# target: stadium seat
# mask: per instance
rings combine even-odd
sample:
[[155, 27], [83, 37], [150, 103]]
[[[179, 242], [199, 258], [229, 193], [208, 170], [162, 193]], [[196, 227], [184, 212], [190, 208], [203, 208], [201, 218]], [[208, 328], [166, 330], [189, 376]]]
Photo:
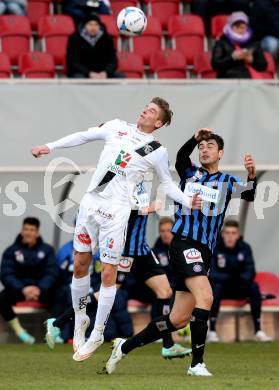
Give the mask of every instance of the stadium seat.
[[144, 74], [144, 67], [143, 62], [141, 57], [133, 53], [126, 52], [122, 52], [117, 54], [118, 58], [118, 70], [119, 72], [123, 72], [126, 76], [128, 78], [142, 78]]
[[144, 64], [149, 64], [150, 60], [150, 55], [156, 50], [160, 50], [163, 48], [162, 37], [162, 30], [161, 25], [158, 19], [149, 15], [147, 23], [147, 27], [143, 34], [139, 37], [135, 37], [130, 40], [131, 51], [133, 51], [139, 55], [143, 58]]
[[32, 45], [33, 41], [31, 37], [31, 28], [30, 23], [27, 17], [23, 16], [11, 15], [0, 16], [0, 39], [1, 51], [6, 53], [9, 57], [12, 65], [17, 65], [19, 56], [23, 53], [28, 52], [32, 49]]
[[52, 57], [49, 53], [35, 52], [30, 53], [26, 53], [22, 55], [19, 59], [19, 73], [26, 78], [53, 78], [55, 74], [55, 65]]
[[271, 294], [275, 296], [275, 299], [269, 299], [263, 300], [263, 305], [266, 306], [279, 306], [279, 277], [275, 274], [268, 272], [258, 272], [256, 275], [256, 281], [259, 285], [260, 291], [263, 294]]
[[7, 54], [5, 53], [1, 53], [0, 51], [0, 78], [9, 78], [11, 75], [11, 66], [9, 58]]
[[229, 15], [215, 15], [217, 16], [213, 16], [211, 20], [211, 35], [213, 39], [218, 39], [223, 33], [223, 31], [224, 27], [227, 22]]
[[150, 69], [154, 74], [156, 78], [160, 78], [185, 79], [186, 77], [186, 62], [184, 57], [182, 53], [175, 51], [171, 49], [168, 49], [164, 51], [156, 51], [151, 55], [150, 62]]
[[42, 43], [42, 48], [44, 52], [50, 53], [53, 57], [56, 65], [63, 65], [66, 53], [68, 38], [75, 30], [74, 22], [70, 16], [64, 15], [50, 15], [41, 17], [38, 24], [38, 34], [41, 39]]
[[172, 48], [180, 51], [184, 54], [186, 61], [188, 65], [193, 65], [195, 56], [200, 53], [204, 52], [207, 48], [206, 46], [204, 25], [202, 20], [199, 16], [195, 15], [188, 14], [186, 15], [181, 15], [173, 16], [169, 19], [168, 26], [168, 34], [172, 41]]
[[196, 75], [197, 73], [198, 78], [207, 79], [215, 79], [217, 76], [217, 74], [213, 69], [211, 65], [211, 61], [210, 54], [206, 52], [200, 52], [202, 53], [198, 53], [194, 59], [194, 66], [193, 71]]
[[108, 33], [112, 36], [114, 41], [114, 45], [116, 49], [119, 49], [120, 47], [119, 30], [118, 30], [115, 17], [114, 17], [110, 15], [100, 15], [101, 20], [102, 22], [105, 26]]
[[166, 30], [168, 25], [169, 18], [174, 15], [178, 15], [180, 10], [179, 8], [180, 4], [179, 0], [147, 0], [148, 6], [148, 14], [153, 16], [159, 19], [161, 23], [163, 29]]
[[52, 5], [51, 0], [29, 0], [27, 3], [27, 16], [31, 24], [31, 28], [36, 31], [38, 26], [39, 19], [43, 16], [49, 15], [51, 13]]
[[113, 16], [116, 17], [120, 11], [124, 8], [131, 6], [135, 6], [134, 7], [138, 6], [138, 4], [137, 0], [112, 0], [111, 3], [111, 7]]
[[275, 62], [273, 57], [270, 53], [266, 52], [264, 54], [268, 65], [266, 70], [265, 72], [261, 72], [263, 80], [264, 79], [272, 79], [276, 78], [276, 67]]

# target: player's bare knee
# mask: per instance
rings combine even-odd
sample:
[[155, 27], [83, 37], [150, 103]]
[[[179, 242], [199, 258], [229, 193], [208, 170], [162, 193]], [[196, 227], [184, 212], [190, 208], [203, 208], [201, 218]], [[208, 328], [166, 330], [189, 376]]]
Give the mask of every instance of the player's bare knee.
[[213, 302], [213, 295], [210, 293], [205, 293], [196, 299], [196, 306], [202, 308], [209, 310], [210, 310]]
[[109, 287], [115, 284], [116, 274], [116, 267], [110, 264], [103, 264], [102, 275], [102, 282], [103, 286], [108, 287]]
[[164, 288], [165, 287], [161, 287], [157, 288], [155, 292], [158, 299], [170, 299], [172, 295], [172, 293], [173, 293], [171, 288], [170, 287]]
[[186, 314], [178, 314], [179, 313], [172, 315], [171, 313], [170, 318], [170, 320], [173, 325], [176, 329], [180, 329], [185, 327], [189, 321], [189, 316]]
[[74, 275], [75, 277], [80, 278], [86, 276], [88, 273], [89, 265], [91, 261], [91, 253], [83, 253], [75, 251], [74, 258]]

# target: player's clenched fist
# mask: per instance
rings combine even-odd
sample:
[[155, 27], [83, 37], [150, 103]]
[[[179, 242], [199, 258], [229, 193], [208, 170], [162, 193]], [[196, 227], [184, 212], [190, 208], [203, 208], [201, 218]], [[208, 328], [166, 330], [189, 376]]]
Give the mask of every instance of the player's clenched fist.
[[198, 193], [196, 193], [192, 198], [191, 207], [192, 209], [197, 210], [202, 210], [203, 204], [203, 203], [202, 199]]
[[38, 146], [33, 148], [31, 151], [32, 155], [36, 158], [41, 157], [39, 156], [45, 155], [50, 153], [50, 149], [45, 145], [41, 145], [43, 146]]
[[249, 179], [254, 179], [256, 176], [256, 170], [255, 163], [251, 155], [252, 154], [245, 154], [244, 160], [244, 164], [246, 171], [247, 169]]
[[213, 130], [209, 128], [203, 128], [201, 129], [200, 129], [196, 131], [194, 136], [197, 141], [200, 142], [202, 140], [206, 140], [213, 132]]

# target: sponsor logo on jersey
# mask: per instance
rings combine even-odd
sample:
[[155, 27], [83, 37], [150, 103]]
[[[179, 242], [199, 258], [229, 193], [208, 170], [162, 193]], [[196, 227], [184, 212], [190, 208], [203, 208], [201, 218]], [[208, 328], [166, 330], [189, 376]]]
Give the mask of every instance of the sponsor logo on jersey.
[[108, 238], [106, 241], [106, 247], [110, 249], [112, 249], [114, 245], [114, 239], [112, 238]]
[[85, 233], [81, 233], [77, 235], [78, 239], [82, 244], [87, 245], [91, 244], [91, 240], [89, 235]]
[[217, 203], [219, 198], [219, 190], [218, 190], [196, 183], [187, 182], [184, 192], [187, 196], [192, 196], [197, 193], [199, 194], [202, 199], [203, 200], [208, 202]]
[[120, 166], [114, 164], [110, 164], [108, 167], [108, 171], [109, 170], [114, 173], [118, 174], [122, 176], [126, 176], [126, 172], [125, 174], [124, 169], [121, 169]]
[[119, 272], [130, 272], [131, 267], [134, 259], [131, 257], [121, 257], [119, 262], [118, 269]]
[[202, 266], [198, 264], [195, 264], [193, 267], [193, 271], [197, 273], [202, 271]]
[[118, 131], [118, 136], [121, 137], [128, 135], [128, 132], [124, 132]]
[[101, 216], [106, 219], [111, 220], [114, 218], [113, 214], [107, 212], [103, 210], [101, 210], [100, 208], [96, 210], [96, 213], [100, 215]]
[[190, 264], [199, 262], [203, 262], [202, 255], [201, 257], [201, 252], [200, 252], [194, 248], [190, 248], [192, 249], [184, 250], [183, 253], [187, 264]]
[[121, 167], [122, 168], [126, 168], [127, 165], [131, 159], [132, 155], [129, 153], [127, 153], [123, 150], [121, 150], [116, 160], [115, 159], [115, 164]]

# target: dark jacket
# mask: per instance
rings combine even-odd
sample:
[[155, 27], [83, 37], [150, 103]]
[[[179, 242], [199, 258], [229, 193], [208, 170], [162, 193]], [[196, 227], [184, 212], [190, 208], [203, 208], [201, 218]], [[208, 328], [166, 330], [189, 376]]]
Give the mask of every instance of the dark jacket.
[[67, 53], [67, 60], [68, 76], [71, 77], [75, 74], [81, 74], [85, 77], [89, 77], [89, 72], [97, 72], [106, 71], [109, 77], [117, 70], [117, 60], [112, 37], [104, 30], [104, 34], [99, 39], [93, 47], [81, 36], [79, 30], [71, 35], [68, 42]]
[[3, 254], [1, 266], [1, 280], [4, 286], [19, 292], [26, 286], [30, 285], [34, 285], [40, 288], [42, 292], [46, 292], [52, 288], [56, 281], [58, 276], [58, 270], [54, 250], [51, 246], [43, 242], [42, 238], [38, 238], [36, 245], [30, 248], [22, 243], [21, 235], [18, 235], [14, 244], [7, 248]]
[[245, 242], [240, 238], [237, 243], [233, 249], [226, 248], [222, 239], [220, 241], [216, 248], [212, 257], [210, 272], [209, 277], [211, 282], [223, 282], [231, 280], [240, 280], [244, 282], [248, 282], [252, 281], [255, 277], [255, 267], [254, 260], [252, 252], [250, 245]]
[[169, 246], [163, 243], [160, 237], [156, 240], [156, 241], [152, 250], [160, 262], [161, 265], [164, 269], [167, 275], [171, 287], [175, 287], [175, 277], [173, 273], [172, 269], [169, 263]]
[[[215, 43], [213, 50], [212, 59], [212, 66], [217, 73], [217, 78], [236, 78], [247, 79], [251, 78], [248, 68], [243, 60], [235, 60], [232, 58], [232, 54], [235, 49], [234, 45], [233, 45], [225, 35], [221, 35], [223, 36]], [[261, 72], [265, 71], [267, 67], [267, 63], [265, 59], [264, 54], [261, 48], [259, 43], [255, 41], [252, 41], [249, 43], [241, 46], [242, 48], [253, 49], [254, 62], [251, 65], [256, 71]]]
[[250, 19], [253, 30], [257, 39], [261, 39], [267, 36], [273, 36], [279, 38], [279, 2], [274, 2], [271, 0], [255, 0], [251, 10], [251, 17]]

